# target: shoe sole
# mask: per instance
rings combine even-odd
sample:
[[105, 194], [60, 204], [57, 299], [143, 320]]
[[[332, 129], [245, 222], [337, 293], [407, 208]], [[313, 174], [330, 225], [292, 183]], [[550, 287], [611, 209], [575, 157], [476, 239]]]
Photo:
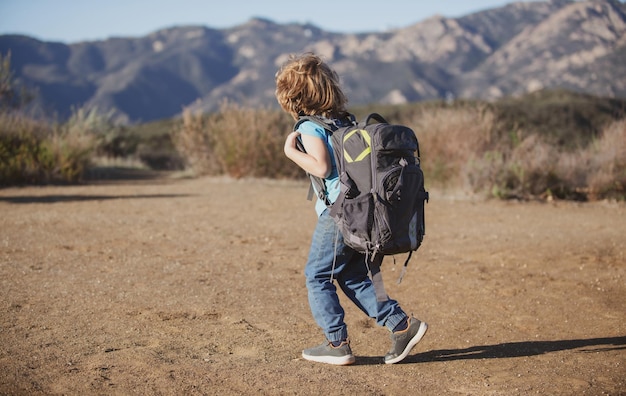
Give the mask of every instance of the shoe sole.
[[330, 364], [335, 365], [352, 365], [355, 361], [355, 357], [352, 355], [338, 357], [328, 356], [317, 356], [307, 355], [304, 353], [302, 353], [302, 357], [306, 360], [312, 361], [314, 362]]
[[411, 339], [401, 354], [395, 358], [385, 361], [385, 364], [392, 364], [397, 363], [403, 360], [410, 352], [421, 340], [428, 330], [428, 326], [426, 322], [421, 322], [418, 331], [415, 336]]

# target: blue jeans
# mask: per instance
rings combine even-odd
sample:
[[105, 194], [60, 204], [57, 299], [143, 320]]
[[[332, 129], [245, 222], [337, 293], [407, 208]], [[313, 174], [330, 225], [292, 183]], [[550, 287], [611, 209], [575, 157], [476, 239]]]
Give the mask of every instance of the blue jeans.
[[[390, 331], [407, 316], [396, 301], [391, 299], [381, 302], [377, 301], [374, 286], [369, 277], [365, 254], [357, 252], [344, 244], [343, 238], [327, 209], [319, 217], [313, 236], [305, 272], [309, 303], [314, 319], [323, 330], [328, 341], [341, 341], [348, 337], [346, 324], [344, 322], [344, 310], [340, 304], [336, 287], [331, 279], [331, 275], [348, 298], [368, 316], [375, 319], [378, 325], [387, 327]], [[333, 262], [336, 256], [335, 266], [333, 271]]]

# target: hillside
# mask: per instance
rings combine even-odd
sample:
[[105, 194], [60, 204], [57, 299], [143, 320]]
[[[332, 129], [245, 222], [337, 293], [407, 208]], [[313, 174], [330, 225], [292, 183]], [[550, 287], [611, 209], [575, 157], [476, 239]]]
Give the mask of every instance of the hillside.
[[73, 106], [95, 106], [104, 111], [114, 110], [119, 121], [142, 122], [175, 116], [189, 106], [212, 112], [225, 99], [252, 106], [277, 106], [273, 96], [275, 71], [290, 53], [314, 51], [324, 56], [340, 73], [352, 104], [383, 103], [395, 104], [438, 98], [461, 98], [492, 99], [529, 92], [543, 88], [560, 88], [609, 97], [626, 97], [626, 5], [614, 0], [588, 0], [584, 1], [552, 0], [543, 2], [519, 2], [457, 18], [432, 17], [403, 28], [388, 31], [357, 34], [340, 34], [322, 30], [313, 25], [279, 24], [263, 19], [253, 19], [242, 25], [227, 29], [214, 29], [204, 26], [183, 26], [160, 30], [143, 37], [115, 38], [100, 41], [66, 44], [40, 41], [29, 37], [8, 35], [0, 36], [0, 54], [10, 53], [15, 75], [38, 92], [39, 104], [48, 111], [67, 116]]

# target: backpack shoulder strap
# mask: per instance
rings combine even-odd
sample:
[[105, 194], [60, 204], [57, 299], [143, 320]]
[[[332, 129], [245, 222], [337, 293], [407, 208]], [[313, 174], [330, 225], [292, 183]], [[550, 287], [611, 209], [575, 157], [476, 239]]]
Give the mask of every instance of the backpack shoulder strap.
[[293, 130], [296, 131], [302, 123], [306, 121], [310, 121], [314, 123], [323, 128], [331, 134], [338, 128], [331, 122], [327, 122], [320, 117], [314, 116], [300, 116], [298, 120], [295, 124]]
[[[326, 193], [326, 187], [324, 181], [320, 178], [311, 174], [307, 173], [311, 182], [307, 196], [307, 200], [312, 200], [314, 194], [317, 192], [317, 197], [325, 203], [329, 207], [332, 205]], [[296, 131], [303, 122], [310, 121], [325, 129], [331, 136], [336, 128], [334, 124], [328, 123], [319, 117], [313, 116], [300, 116], [298, 120], [294, 125], [293, 130]], [[296, 146], [299, 151], [307, 153], [300, 139], [296, 139]]]
[[[329, 120], [315, 116], [300, 116], [298, 120], [295, 124], [293, 130], [296, 131], [301, 124], [306, 121], [310, 121], [325, 129], [330, 136], [333, 137], [333, 133], [341, 127], [345, 127], [349, 125], [357, 125], [355, 115], [348, 113], [344, 119], [340, 120], [339, 125]], [[307, 198], [311, 201], [314, 193], [314, 185], [319, 198], [325, 203], [327, 207], [335, 206], [330, 202], [326, 193], [326, 187], [322, 179], [312, 175], [308, 174], [311, 181], [311, 184]], [[299, 138], [297, 141], [297, 147], [301, 152], [306, 152]]]

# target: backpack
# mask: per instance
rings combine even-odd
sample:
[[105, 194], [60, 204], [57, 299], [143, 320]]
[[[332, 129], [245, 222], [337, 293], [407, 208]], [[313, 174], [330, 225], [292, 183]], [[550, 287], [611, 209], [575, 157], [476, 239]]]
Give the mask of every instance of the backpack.
[[330, 134], [340, 183], [340, 193], [333, 205], [329, 202], [322, 179], [309, 175], [311, 182], [310, 199], [312, 189], [330, 209], [330, 215], [337, 224], [346, 245], [366, 255], [371, 276], [380, 299], [387, 299], [379, 269], [385, 255], [409, 253], [398, 280], [400, 284], [413, 251], [420, 247], [425, 233], [424, 207], [430, 196], [424, 188], [424, 177], [420, 164], [419, 144], [414, 131], [406, 126], [389, 124], [380, 114], [372, 113], [357, 125], [352, 115], [352, 125], [339, 128], [327, 120], [313, 116], [301, 116], [294, 126], [295, 131], [303, 121], [312, 121], [322, 127]]

